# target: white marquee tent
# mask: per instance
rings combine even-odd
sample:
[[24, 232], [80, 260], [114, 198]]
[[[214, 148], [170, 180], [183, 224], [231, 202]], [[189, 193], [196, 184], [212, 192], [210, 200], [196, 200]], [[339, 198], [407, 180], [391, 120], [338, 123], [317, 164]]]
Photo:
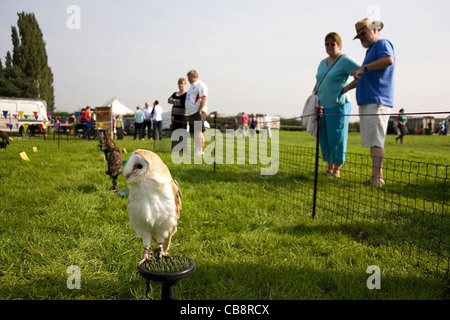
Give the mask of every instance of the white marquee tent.
[[122, 103], [118, 100], [114, 98], [109, 100], [103, 105], [108, 106], [112, 105], [113, 116], [114, 115], [115, 116], [119, 114], [126, 115], [130, 115], [134, 114], [134, 111], [129, 108]]

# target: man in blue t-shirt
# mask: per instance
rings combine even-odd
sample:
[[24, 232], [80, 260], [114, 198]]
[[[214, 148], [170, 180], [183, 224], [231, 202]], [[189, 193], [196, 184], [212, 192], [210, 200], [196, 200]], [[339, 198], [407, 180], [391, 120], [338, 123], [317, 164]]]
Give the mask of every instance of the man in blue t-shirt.
[[386, 135], [389, 115], [394, 105], [394, 84], [395, 54], [393, 46], [388, 40], [380, 38], [380, 31], [384, 26], [381, 21], [374, 21], [370, 18], [366, 18], [357, 22], [355, 26], [357, 34], [354, 39], [358, 38], [361, 42], [362, 46], [367, 49], [365, 58], [363, 62], [362, 67], [357, 69], [353, 74], [356, 80], [356, 98], [359, 106], [360, 120], [361, 139], [363, 146], [370, 147], [372, 160], [372, 175], [370, 179], [363, 184], [382, 187], [385, 183], [382, 172], [382, 166], [384, 155], [384, 146]]

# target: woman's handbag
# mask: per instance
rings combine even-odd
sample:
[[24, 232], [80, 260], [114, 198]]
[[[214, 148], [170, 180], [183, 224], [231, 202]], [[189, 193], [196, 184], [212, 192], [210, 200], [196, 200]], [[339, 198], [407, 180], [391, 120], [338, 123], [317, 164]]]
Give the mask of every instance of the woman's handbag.
[[302, 125], [307, 127], [307, 132], [316, 137], [317, 133], [316, 108], [318, 104], [318, 97], [316, 93], [312, 93], [308, 98], [305, 104], [303, 109], [302, 120]]

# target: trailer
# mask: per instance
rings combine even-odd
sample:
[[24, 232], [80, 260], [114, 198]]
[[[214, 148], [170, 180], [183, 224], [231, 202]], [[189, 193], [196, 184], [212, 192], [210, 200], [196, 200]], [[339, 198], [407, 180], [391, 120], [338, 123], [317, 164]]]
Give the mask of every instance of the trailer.
[[38, 99], [17, 98], [5, 97], [0, 97], [0, 129], [10, 133], [18, 133], [23, 136], [43, 132], [48, 123], [47, 106], [45, 101]]

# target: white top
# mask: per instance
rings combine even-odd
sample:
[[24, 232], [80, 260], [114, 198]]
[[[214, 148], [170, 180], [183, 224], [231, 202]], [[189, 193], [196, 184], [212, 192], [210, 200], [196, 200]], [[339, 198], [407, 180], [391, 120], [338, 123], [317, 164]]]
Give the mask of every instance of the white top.
[[[201, 97], [208, 96], [208, 88], [206, 84], [200, 80], [198, 80], [192, 84], [191, 85], [187, 93], [186, 98], [185, 105], [186, 111], [188, 115], [192, 115], [198, 112], [200, 105], [201, 101]], [[207, 113], [207, 106], [206, 103], [202, 111], [206, 113]]]
[[269, 116], [264, 116], [263, 121], [265, 123], [266, 127], [270, 127], [271, 119]]
[[153, 121], [162, 121], [162, 108], [159, 104], [155, 106], [153, 110]]

